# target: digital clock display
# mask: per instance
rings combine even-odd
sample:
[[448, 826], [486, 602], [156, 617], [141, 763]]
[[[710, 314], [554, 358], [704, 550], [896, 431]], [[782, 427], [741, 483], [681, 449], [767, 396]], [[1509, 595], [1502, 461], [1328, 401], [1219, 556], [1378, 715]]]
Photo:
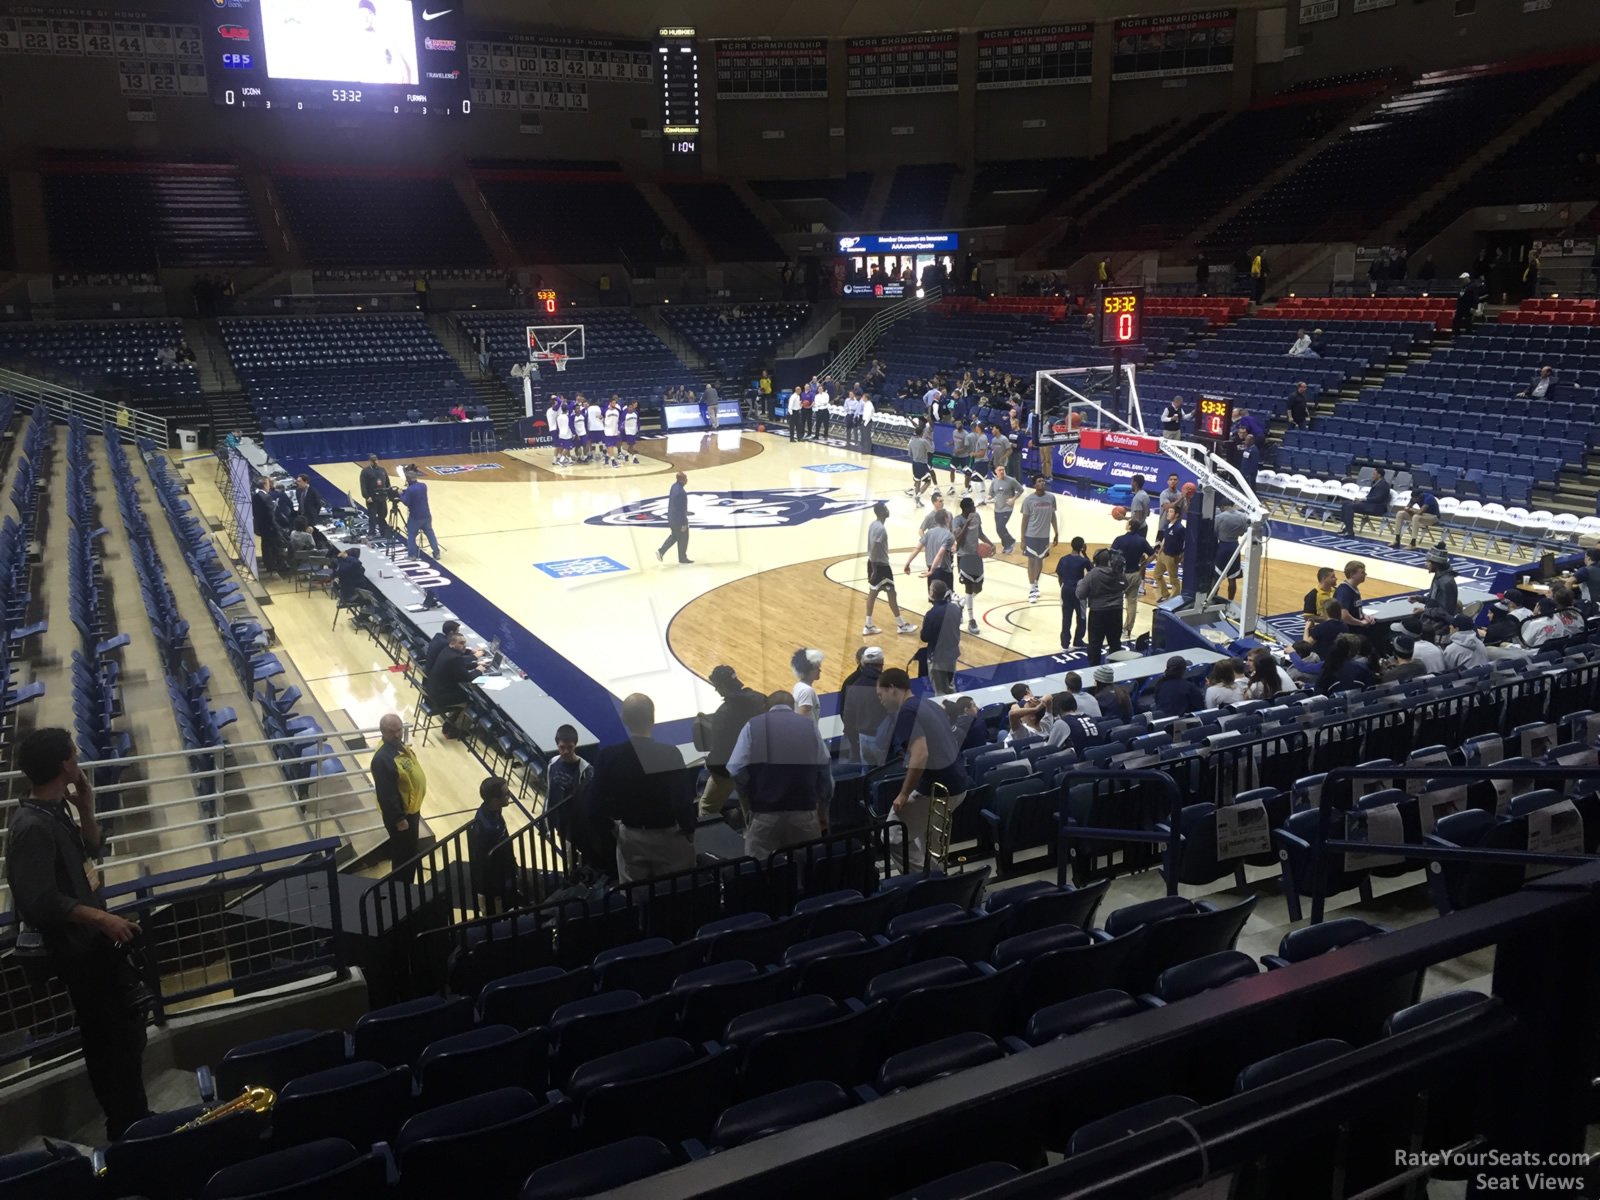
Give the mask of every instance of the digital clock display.
[[1136, 346], [1142, 344], [1143, 287], [1099, 288], [1098, 301], [1097, 343], [1102, 346]]
[[541, 310], [547, 315], [555, 315], [558, 310], [558, 295], [555, 289], [539, 289], [536, 293], [536, 299]]
[[1224, 441], [1229, 437], [1233, 422], [1233, 402], [1231, 398], [1212, 396], [1201, 396], [1198, 403], [1197, 425], [1199, 437], [1213, 441]]

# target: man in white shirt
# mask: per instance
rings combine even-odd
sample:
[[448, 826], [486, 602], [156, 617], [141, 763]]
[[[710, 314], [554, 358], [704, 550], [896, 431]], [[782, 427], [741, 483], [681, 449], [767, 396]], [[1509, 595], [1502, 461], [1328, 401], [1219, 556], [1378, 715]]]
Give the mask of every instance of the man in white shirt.
[[1310, 356], [1315, 357], [1311, 349], [1311, 337], [1303, 328], [1288, 352], [1288, 356], [1301, 357]]
[[813, 415], [815, 435], [819, 440], [828, 438], [831, 421], [832, 400], [825, 384], [820, 385], [813, 402]]
[[872, 444], [871, 429], [875, 414], [875, 406], [869, 394], [862, 394], [859, 403], [857, 422], [859, 429], [859, 448], [862, 452], [870, 453]]
[[817, 839], [823, 835], [833, 788], [829, 752], [812, 720], [797, 713], [790, 695], [777, 691], [768, 698], [768, 711], [751, 718], [741, 730], [726, 767], [749, 811], [745, 832], [745, 855], [763, 860], [785, 847]]
[[1530, 386], [1519, 394], [1519, 398], [1545, 399], [1557, 380], [1553, 370], [1549, 365], [1544, 365], [1540, 369], [1538, 374]]
[[604, 454], [603, 443], [604, 414], [597, 398], [588, 402], [586, 417], [589, 441], [589, 457], [593, 459], [602, 459]]
[[562, 461], [561, 445], [558, 432], [560, 412], [556, 402], [553, 397], [545, 413], [547, 431], [551, 440], [554, 465], [560, 465]]
[[942, 410], [944, 393], [939, 387], [930, 387], [923, 397], [924, 408], [930, 422], [938, 420]]

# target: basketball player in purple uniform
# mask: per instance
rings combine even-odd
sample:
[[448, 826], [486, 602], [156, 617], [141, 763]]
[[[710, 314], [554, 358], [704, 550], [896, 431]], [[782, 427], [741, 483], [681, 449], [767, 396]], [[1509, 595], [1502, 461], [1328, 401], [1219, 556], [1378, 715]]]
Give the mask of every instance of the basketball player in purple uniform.
[[571, 465], [573, 461], [572, 454], [572, 416], [564, 397], [556, 397], [558, 409], [558, 431], [557, 442], [558, 450], [557, 465]]
[[629, 402], [622, 418], [622, 439], [625, 452], [631, 459], [634, 464], [638, 464], [640, 459], [636, 451], [639, 429], [638, 401]]

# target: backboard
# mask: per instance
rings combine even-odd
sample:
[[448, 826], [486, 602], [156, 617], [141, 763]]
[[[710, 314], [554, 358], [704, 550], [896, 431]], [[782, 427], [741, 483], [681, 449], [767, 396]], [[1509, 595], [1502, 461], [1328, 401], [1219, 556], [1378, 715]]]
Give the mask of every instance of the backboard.
[[549, 361], [559, 357], [565, 360], [580, 361], [586, 357], [585, 346], [585, 327], [582, 323], [531, 325], [527, 327], [528, 350], [530, 361]]

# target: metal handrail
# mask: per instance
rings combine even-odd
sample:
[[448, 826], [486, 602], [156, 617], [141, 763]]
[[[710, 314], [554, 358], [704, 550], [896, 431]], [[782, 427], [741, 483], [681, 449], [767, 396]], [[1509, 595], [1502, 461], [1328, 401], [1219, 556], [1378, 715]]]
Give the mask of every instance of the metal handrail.
[[[151, 438], [164, 448], [172, 446], [167, 419], [139, 410], [9, 369], [0, 368], [0, 388], [34, 405], [43, 404], [53, 418], [64, 420], [71, 415], [81, 416], [99, 428], [108, 425], [117, 429], [122, 440], [132, 442], [141, 437]], [[120, 420], [125, 414], [127, 423]]]
[[865, 356], [885, 329], [907, 316], [922, 311], [942, 298], [941, 288], [930, 288], [921, 296], [911, 296], [875, 314], [868, 322], [824, 369], [823, 376], [836, 379], [854, 369]]
[[1433, 862], [1476, 862], [1488, 865], [1540, 865], [1567, 867], [1590, 864], [1597, 856], [1356, 841], [1346, 838], [1329, 838], [1326, 833], [1335, 795], [1353, 780], [1364, 778], [1390, 780], [1423, 779], [1453, 780], [1465, 784], [1498, 778], [1569, 779], [1592, 779], [1600, 777], [1600, 767], [1566, 767], [1553, 764], [1505, 765], [1498, 763], [1477, 767], [1336, 766], [1327, 770], [1318, 807], [1319, 818], [1310, 843], [1313, 870], [1310, 924], [1319, 924], [1323, 920], [1326, 872], [1320, 869], [1328, 853], [1386, 854]]

